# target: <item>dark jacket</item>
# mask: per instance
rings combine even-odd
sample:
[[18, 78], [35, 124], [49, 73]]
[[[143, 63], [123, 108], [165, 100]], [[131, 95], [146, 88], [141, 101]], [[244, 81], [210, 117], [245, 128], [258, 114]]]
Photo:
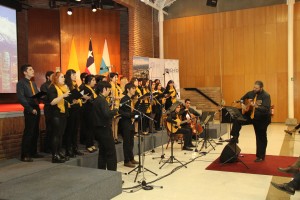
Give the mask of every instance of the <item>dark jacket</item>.
[[[270, 120], [271, 118], [270, 112], [271, 100], [270, 95], [265, 91], [263, 90], [257, 94], [256, 102], [258, 105], [257, 109], [256, 107], [255, 110], [254, 119], [257, 120]], [[241, 99], [245, 101], [245, 99], [254, 99], [256, 95], [254, 92], [255, 91], [250, 91], [244, 95]], [[252, 112], [248, 112], [249, 115]]]
[[[38, 101], [37, 101], [33, 98], [31, 98], [33, 95], [29, 80], [26, 78], [22, 78], [24, 79], [19, 80], [17, 84], [16, 93], [17, 91], [17, 97], [19, 101], [24, 108], [24, 112], [32, 113], [33, 109], [39, 109]], [[36, 95], [39, 92], [35, 83], [36, 82], [32, 82], [33, 88]]]
[[93, 118], [93, 122], [94, 126], [103, 126], [101, 127], [111, 126], [112, 118], [116, 115], [118, 110], [117, 109], [111, 110], [110, 109], [105, 97], [101, 94], [97, 96], [97, 97], [93, 102], [93, 108], [92, 112]]

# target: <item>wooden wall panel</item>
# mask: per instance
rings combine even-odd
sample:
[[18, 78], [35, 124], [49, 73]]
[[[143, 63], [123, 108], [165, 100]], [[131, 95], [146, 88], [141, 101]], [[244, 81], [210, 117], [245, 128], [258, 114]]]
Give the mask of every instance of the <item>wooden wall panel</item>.
[[[180, 81], [181, 87], [221, 87], [225, 102], [231, 102], [236, 99], [241, 97], [247, 91], [252, 90], [254, 81], [261, 80], [265, 83], [265, 89], [270, 93], [272, 100], [278, 110], [277, 114], [273, 119], [274, 122], [284, 122], [287, 117], [287, 10], [287, 6], [284, 4], [279, 5], [219, 13], [178, 19], [166, 20], [164, 28], [165, 42], [165, 58], [175, 59], [179, 59], [180, 67]], [[295, 8], [295, 56], [300, 50], [300, 14], [296, 11], [300, 9], [300, 3], [296, 3]], [[300, 74], [300, 59], [295, 57], [295, 66], [297, 73], [295, 73], [295, 102], [300, 102], [300, 92], [297, 92], [298, 78]], [[296, 103], [295, 110], [295, 117], [300, 118], [300, 104]], [[172, 39], [177, 34], [176, 40]], [[192, 23], [193, 27], [187, 24]]]
[[55, 67], [60, 67], [60, 37], [59, 32], [60, 28], [59, 17], [59, 12], [54, 10], [36, 9], [29, 9], [28, 12], [28, 61], [33, 67], [35, 71], [35, 80], [39, 88], [44, 81], [45, 83], [45, 72], [51, 70], [55, 71]]
[[112, 71], [121, 72], [120, 59], [120, 16], [119, 12], [114, 12], [103, 10], [94, 13], [88, 8], [73, 8], [73, 15], [69, 17], [66, 13], [68, 8], [64, 8], [60, 10], [61, 38], [61, 67], [63, 72], [66, 72], [69, 60], [72, 38], [74, 38], [77, 56], [80, 69], [81, 73], [85, 71], [88, 52], [89, 44], [89, 39], [92, 38], [92, 43], [94, 55], [95, 62], [97, 73], [99, 72], [100, 68], [100, 64], [102, 57], [103, 50], [105, 39], [107, 40], [108, 48], [110, 59], [111, 65], [113, 65]]

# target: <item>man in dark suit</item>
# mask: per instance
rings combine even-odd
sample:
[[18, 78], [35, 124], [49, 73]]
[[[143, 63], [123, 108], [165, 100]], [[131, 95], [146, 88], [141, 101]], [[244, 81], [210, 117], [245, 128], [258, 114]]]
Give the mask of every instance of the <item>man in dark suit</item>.
[[35, 83], [31, 80], [34, 76], [34, 70], [30, 64], [26, 64], [21, 67], [21, 71], [24, 75], [24, 78], [18, 81], [17, 86], [17, 96], [19, 101], [24, 108], [24, 112], [25, 126], [23, 135], [22, 139], [21, 156], [21, 160], [24, 162], [33, 162], [32, 158], [39, 158], [44, 157], [37, 153], [37, 144], [39, 132], [40, 110], [38, 102], [35, 98], [30, 98], [39, 92]]
[[93, 102], [93, 115], [95, 135], [99, 145], [98, 168], [101, 169], [105, 169], [115, 171], [117, 170], [117, 160], [114, 139], [112, 133], [112, 119], [117, 113], [118, 109], [110, 110], [108, 102], [107, 103], [106, 98], [110, 92], [112, 86], [107, 82], [99, 82], [96, 87], [96, 91], [100, 93]]

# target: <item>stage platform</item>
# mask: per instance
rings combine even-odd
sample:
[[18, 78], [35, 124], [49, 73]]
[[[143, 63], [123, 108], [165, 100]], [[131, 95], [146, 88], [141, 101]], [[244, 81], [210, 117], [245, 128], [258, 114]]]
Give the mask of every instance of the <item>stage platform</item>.
[[[121, 173], [119, 172], [108, 171], [97, 169], [98, 156], [98, 152], [88, 153], [84, 150], [84, 146], [80, 146], [81, 151], [85, 151], [85, 155], [72, 158], [64, 164], [55, 164], [51, 163], [51, 154], [44, 154], [46, 157], [39, 159], [34, 159], [34, 162], [30, 163], [21, 162], [19, 159], [13, 159], [0, 161], [0, 199], [32, 200], [45, 199], [57, 199], [61, 200], [78, 199], [99, 199], [103, 200], [110, 199], [122, 193], [122, 180]], [[159, 131], [158, 133], [141, 136], [141, 148], [142, 152], [147, 152], [168, 142], [168, 136], [165, 131]], [[123, 144], [116, 144], [117, 158], [118, 162], [122, 162], [124, 160], [123, 153]], [[138, 138], [135, 136], [134, 154], [137, 155], [138, 151]], [[225, 129], [219, 129], [221, 134]], [[209, 132], [213, 132], [212, 128]]]

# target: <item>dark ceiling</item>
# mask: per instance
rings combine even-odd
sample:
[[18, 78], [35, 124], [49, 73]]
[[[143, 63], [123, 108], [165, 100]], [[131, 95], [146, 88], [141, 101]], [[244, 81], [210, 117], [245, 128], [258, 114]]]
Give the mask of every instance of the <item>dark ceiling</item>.
[[92, 7], [92, 4], [93, 5], [100, 9], [122, 10], [126, 9], [125, 7], [120, 4], [117, 3], [112, 0], [83, 0], [79, 1], [73, 0], [0, 0], [0, 4], [1, 4], [17, 9], [17, 11], [19, 11], [23, 9], [35, 8], [52, 9], [57, 9], [61, 7]]

